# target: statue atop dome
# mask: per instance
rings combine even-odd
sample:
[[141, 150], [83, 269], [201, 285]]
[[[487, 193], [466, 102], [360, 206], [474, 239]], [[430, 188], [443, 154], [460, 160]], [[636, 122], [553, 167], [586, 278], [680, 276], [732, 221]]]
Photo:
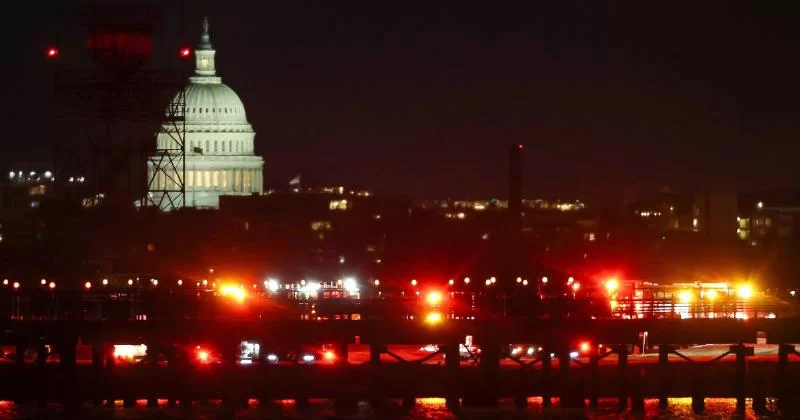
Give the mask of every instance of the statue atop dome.
[[210, 50], [213, 48], [210, 42], [209, 26], [208, 17], [204, 17], [202, 25], [201, 41], [197, 48], [197, 49], [202, 50]]

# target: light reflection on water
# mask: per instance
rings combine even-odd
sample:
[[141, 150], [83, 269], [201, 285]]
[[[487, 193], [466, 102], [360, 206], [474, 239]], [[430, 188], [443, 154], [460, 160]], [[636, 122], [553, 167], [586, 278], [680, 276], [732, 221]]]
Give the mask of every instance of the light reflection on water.
[[[450, 419], [496, 419], [519, 418], [577, 418], [600, 419], [637, 418], [728, 418], [733, 416], [735, 408], [735, 399], [706, 399], [706, 412], [701, 416], [693, 415], [690, 398], [670, 398], [668, 411], [659, 411], [657, 398], [645, 400], [645, 410], [644, 414], [618, 413], [617, 399], [600, 399], [598, 409], [577, 409], [564, 410], [559, 407], [558, 399], [553, 399], [553, 408], [544, 410], [541, 398], [529, 398], [527, 410], [519, 410], [514, 407], [512, 400], [502, 400], [498, 408], [464, 408], [458, 417], [447, 409], [444, 398], [420, 398], [412, 410], [404, 410], [398, 400], [388, 401], [376, 410], [365, 403], [359, 403], [358, 414], [346, 418], [417, 419], [439, 420]], [[122, 419], [171, 418], [213, 419], [220, 418], [254, 419], [303, 418], [327, 418], [335, 415], [334, 403], [329, 400], [311, 400], [308, 409], [300, 409], [293, 400], [280, 400], [263, 407], [256, 400], [250, 399], [247, 408], [229, 410], [218, 400], [205, 403], [193, 403], [191, 407], [169, 407], [166, 400], [158, 400], [158, 408], [148, 408], [145, 400], [138, 400], [134, 408], [123, 408], [120, 401], [112, 408], [99, 408], [88, 406], [78, 413], [78, 417], [66, 413], [55, 404], [43, 409], [36, 408], [35, 402], [18, 407], [10, 401], [0, 401], [0, 418], [102, 418]], [[749, 399], [746, 419], [757, 419], [751, 408]]]

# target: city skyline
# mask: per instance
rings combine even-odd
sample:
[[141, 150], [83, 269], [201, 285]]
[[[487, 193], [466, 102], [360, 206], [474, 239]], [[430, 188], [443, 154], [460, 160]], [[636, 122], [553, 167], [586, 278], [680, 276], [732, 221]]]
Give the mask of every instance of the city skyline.
[[[265, 186], [284, 185], [298, 173], [310, 184], [358, 185], [386, 193], [408, 193], [416, 199], [506, 197], [506, 145], [524, 142], [523, 196], [577, 198], [593, 204], [616, 204], [627, 194], [639, 195], [669, 184], [679, 192], [724, 186], [750, 191], [762, 187], [798, 187], [792, 167], [800, 108], [793, 102], [800, 87], [793, 76], [800, 64], [791, 52], [799, 35], [788, 10], [732, 9], [717, 17], [714, 10], [651, 10], [626, 7], [564, 5], [496, 11], [440, 6], [419, 10], [360, 6], [219, 4], [195, 1], [182, 18], [173, 10], [174, 22], [184, 21], [185, 42], [174, 24], [156, 46], [156, 58], [175, 57], [179, 45], [194, 45], [199, 20], [208, 14], [220, 53], [220, 73], [241, 96], [258, 137], [256, 153], [265, 156]], [[15, 122], [8, 137], [26, 142], [9, 142], [1, 164], [7, 167], [18, 161], [47, 160], [51, 134], [46, 129], [31, 133], [30, 128], [47, 111], [52, 91], [44, 47], [57, 42], [69, 62], [70, 45], [81, 42], [69, 13], [60, 20], [34, 5], [26, 8], [5, 29], [29, 36], [11, 46], [11, 62], [19, 63], [18, 82], [6, 88], [3, 113]]]

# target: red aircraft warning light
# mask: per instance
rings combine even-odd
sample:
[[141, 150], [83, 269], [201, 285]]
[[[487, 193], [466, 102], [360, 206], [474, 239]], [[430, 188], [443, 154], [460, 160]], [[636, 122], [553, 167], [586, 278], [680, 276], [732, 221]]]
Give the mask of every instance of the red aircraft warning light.
[[58, 57], [59, 55], [59, 50], [55, 47], [50, 46], [46, 50], [46, 54], [47, 58], [54, 59]]
[[190, 56], [191, 54], [191, 49], [187, 47], [182, 47], [184, 48], [181, 48], [179, 53], [181, 58], [186, 58]]

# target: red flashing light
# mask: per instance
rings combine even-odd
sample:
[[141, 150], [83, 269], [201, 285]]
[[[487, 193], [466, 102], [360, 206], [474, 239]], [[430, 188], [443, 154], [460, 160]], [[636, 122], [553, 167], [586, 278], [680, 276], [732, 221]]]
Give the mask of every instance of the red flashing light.
[[187, 47], [185, 47], [180, 49], [180, 56], [183, 58], [189, 57], [191, 53], [191, 49]]
[[53, 47], [49, 47], [46, 51], [46, 56], [49, 58], [57, 58], [59, 55], [59, 51], [57, 48]]

